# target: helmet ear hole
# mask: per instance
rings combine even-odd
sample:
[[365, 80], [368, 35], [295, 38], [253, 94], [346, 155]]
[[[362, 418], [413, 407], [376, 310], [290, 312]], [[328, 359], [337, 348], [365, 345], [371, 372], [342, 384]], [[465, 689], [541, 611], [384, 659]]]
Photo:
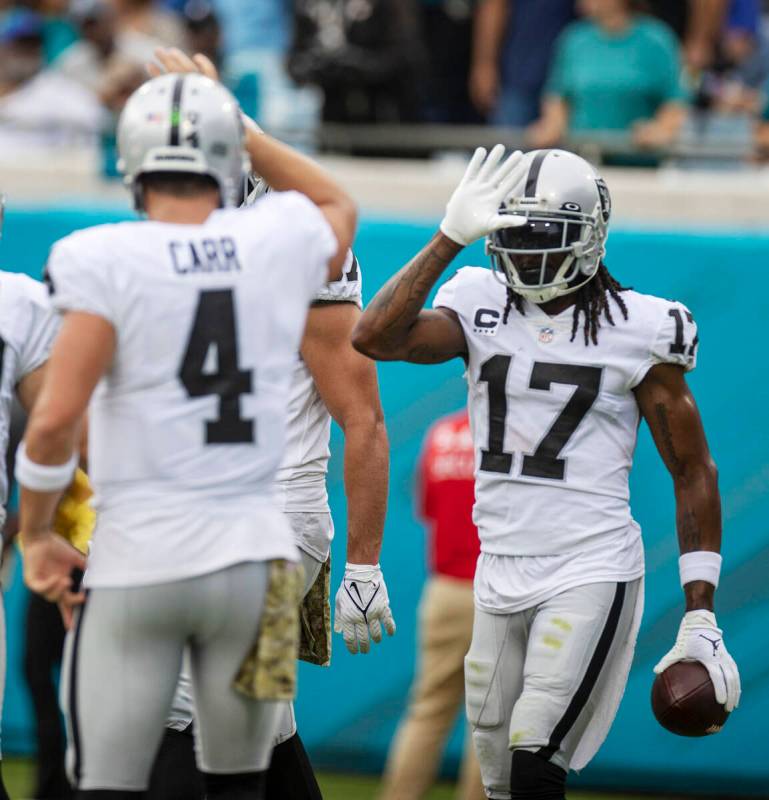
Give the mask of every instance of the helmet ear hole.
[[131, 187], [132, 189], [134, 209], [138, 213], [144, 212], [144, 192], [142, 182], [141, 180], [134, 180]]

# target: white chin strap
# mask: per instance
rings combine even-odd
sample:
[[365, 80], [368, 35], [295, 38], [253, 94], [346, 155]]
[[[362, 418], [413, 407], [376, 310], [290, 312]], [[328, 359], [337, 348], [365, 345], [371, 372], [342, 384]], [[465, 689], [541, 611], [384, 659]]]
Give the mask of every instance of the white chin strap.
[[529, 301], [536, 304], [545, 303], [557, 297], [567, 293], [557, 286], [549, 287], [545, 289], [534, 289], [517, 286], [512, 290]]

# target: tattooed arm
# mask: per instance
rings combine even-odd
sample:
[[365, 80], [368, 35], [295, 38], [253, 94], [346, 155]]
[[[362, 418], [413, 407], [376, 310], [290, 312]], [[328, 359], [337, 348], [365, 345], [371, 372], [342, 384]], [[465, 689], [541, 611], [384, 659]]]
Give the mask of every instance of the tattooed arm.
[[[676, 501], [676, 519], [681, 554], [701, 550], [719, 552], [721, 544], [721, 510], [716, 467], [709, 450], [701, 420], [695, 401], [687, 385], [682, 368], [668, 364], [660, 364], [651, 368], [635, 392], [641, 412], [647, 421], [658, 450], [673, 479]], [[714, 586], [706, 581], [693, 581], [684, 586], [687, 611], [697, 609], [713, 609]]]
[[518, 151], [503, 161], [505, 149], [500, 143], [487, 154], [484, 148], [476, 149], [459, 184], [449, 200], [439, 231], [424, 249], [418, 254], [378, 292], [363, 314], [353, 333], [353, 346], [365, 355], [378, 360], [402, 360], [417, 363], [438, 363], [467, 353], [467, 344], [456, 314], [446, 308], [422, 310], [428, 294], [446, 267], [463, 247], [497, 230], [527, 224], [524, 217], [500, 213], [500, 205], [522, 181], [529, 164]]
[[462, 328], [454, 312], [447, 308], [426, 311], [423, 307], [430, 291], [448, 265], [463, 247], [439, 232], [416, 256], [380, 289], [365, 310], [353, 332], [352, 345], [362, 353], [376, 360], [398, 360], [416, 363], [439, 363], [467, 353], [467, 346]]

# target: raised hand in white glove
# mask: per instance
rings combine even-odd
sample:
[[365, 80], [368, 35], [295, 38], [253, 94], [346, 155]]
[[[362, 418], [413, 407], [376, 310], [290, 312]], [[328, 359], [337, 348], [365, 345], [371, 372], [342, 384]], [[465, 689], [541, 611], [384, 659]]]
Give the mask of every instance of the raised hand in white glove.
[[497, 144], [487, 156], [485, 148], [477, 148], [462, 179], [449, 200], [440, 228], [444, 235], [461, 245], [466, 246], [496, 230], [507, 227], [517, 227], [526, 224], [525, 217], [499, 214], [500, 205], [522, 179], [526, 166], [522, 164], [523, 156], [520, 151], [515, 151], [501, 164], [505, 149], [503, 145]]
[[357, 652], [366, 653], [370, 650], [370, 636], [377, 643], [382, 640], [382, 624], [390, 637], [395, 633], [396, 627], [389, 606], [388, 592], [379, 565], [359, 565], [346, 563], [344, 576], [335, 598], [335, 607], [334, 630], [338, 633], [342, 633], [348, 650], [355, 655]]
[[725, 648], [721, 629], [717, 627], [715, 615], [706, 609], [686, 612], [681, 623], [675, 645], [654, 668], [654, 673], [659, 674], [673, 664], [682, 661], [698, 661], [707, 669], [715, 690], [716, 701], [725, 706], [726, 711], [730, 712], [738, 706], [741, 692], [739, 672], [736, 664]]

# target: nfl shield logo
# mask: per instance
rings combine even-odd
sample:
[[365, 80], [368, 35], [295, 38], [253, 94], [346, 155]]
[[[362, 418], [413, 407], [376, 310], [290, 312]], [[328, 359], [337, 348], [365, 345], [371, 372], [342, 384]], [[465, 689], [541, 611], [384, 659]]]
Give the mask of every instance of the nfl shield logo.
[[538, 338], [541, 343], [546, 344], [552, 342], [555, 336], [555, 332], [553, 328], [548, 327], [544, 327], [540, 329]]

